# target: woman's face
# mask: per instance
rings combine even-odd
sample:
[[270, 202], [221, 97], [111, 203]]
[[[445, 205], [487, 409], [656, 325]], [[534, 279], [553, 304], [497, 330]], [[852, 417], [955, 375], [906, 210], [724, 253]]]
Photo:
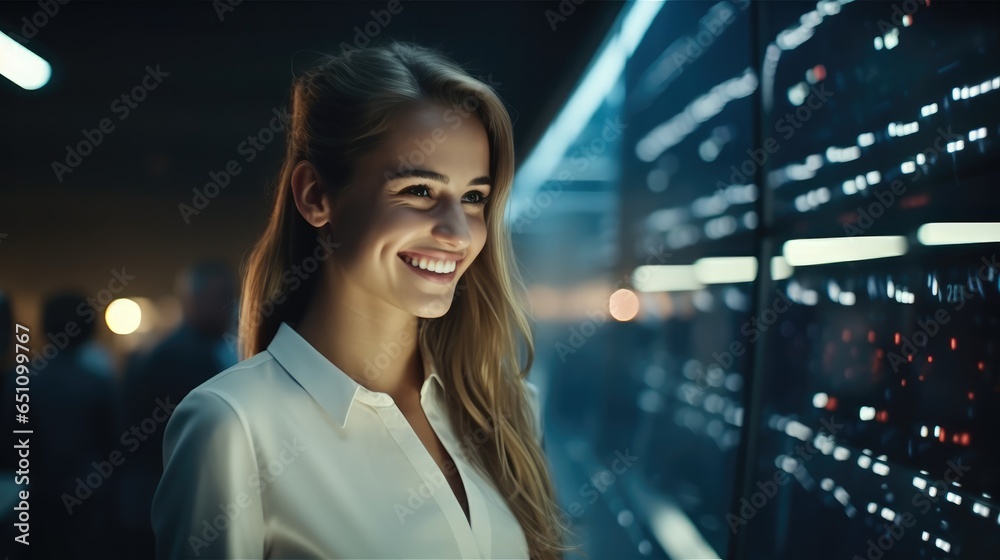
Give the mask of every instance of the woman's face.
[[371, 296], [418, 317], [440, 317], [449, 310], [458, 280], [481, 252], [487, 237], [484, 200], [491, 192], [489, 145], [485, 128], [476, 114], [427, 103], [406, 113], [397, 123], [393, 135], [379, 147], [361, 158], [351, 186], [334, 202], [333, 239], [341, 244], [333, 256], [339, 277], [335, 283], [350, 290], [352, 296]]

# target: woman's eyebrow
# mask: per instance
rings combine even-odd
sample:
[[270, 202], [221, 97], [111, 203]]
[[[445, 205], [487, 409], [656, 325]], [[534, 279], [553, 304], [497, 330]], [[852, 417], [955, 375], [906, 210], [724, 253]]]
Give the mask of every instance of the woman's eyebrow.
[[[447, 176], [433, 171], [422, 169], [410, 169], [393, 172], [386, 172], [384, 175], [387, 182], [403, 178], [418, 178], [436, 181], [441, 183], [448, 184], [451, 179]], [[470, 181], [467, 186], [484, 185], [492, 185], [492, 179], [488, 176], [481, 176]]]

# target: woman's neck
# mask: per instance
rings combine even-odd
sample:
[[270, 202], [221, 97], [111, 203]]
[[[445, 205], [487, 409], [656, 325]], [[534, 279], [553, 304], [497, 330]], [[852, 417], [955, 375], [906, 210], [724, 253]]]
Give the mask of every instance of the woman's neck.
[[347, 293], [351, 288], [334, 290], [321, 280], [313, 297], [295, 330], [332, 363], [360, 384], [371, 391], [387, 393], [396, 401], [408, 399], [419, 392], [424, 380], [424, 373], [417, 338], [417, 318], [365, 293]]

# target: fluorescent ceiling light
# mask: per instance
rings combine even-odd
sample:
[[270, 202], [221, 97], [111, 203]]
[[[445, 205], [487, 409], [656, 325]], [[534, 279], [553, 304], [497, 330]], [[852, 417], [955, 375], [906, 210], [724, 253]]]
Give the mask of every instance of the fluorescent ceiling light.
[[1000, 242], [1000, 223], [985, 223], [931, 223], [922, 225], [917, 232], [917, 240], [924, 245], [939, 245], [985, 243]]
[[907, 252], [908, 246], [904, 236], [864, 236], [862, 237], [851, 237], [800, 239], [787, 241], [783, 246], [783, 255], [790, 266], [806, 266], [892, 257], [903, 255]]
[[776, 256], [771, 258], [771, 278], [774, 280], [782, 280], [791, 277], [794, 269], [783, 256]]
[[758, 258], [751, 256], [743, 257], [712, 257], [699, 259], [693, 264], [696, 279], [703, 284], [721, 284], [751, 282], [756, 278], [758, 267]]
[[636, 268], [632, 275], [632, 284], [639, 292], [666, 292], [699, 290], [705, 286], [697, 279], [693, 265], [644, 265]]
[[0, 74], [25, 90], [36, 90], [47, 84], [51, 76], [51, 67], [49, 63], [23, 46], [14, 39], [0, 32]]

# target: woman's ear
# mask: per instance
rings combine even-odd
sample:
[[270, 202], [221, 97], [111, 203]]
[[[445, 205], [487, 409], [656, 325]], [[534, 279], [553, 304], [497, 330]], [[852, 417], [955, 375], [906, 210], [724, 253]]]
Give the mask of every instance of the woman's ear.
[[293, 169], [291, 180], [292, 195], [296, 206], [303, 218], [314, 227], [322, 227], [331, 221], [332, 208], [324, 187], [314, 166], [309, 161], [300, 161]]

